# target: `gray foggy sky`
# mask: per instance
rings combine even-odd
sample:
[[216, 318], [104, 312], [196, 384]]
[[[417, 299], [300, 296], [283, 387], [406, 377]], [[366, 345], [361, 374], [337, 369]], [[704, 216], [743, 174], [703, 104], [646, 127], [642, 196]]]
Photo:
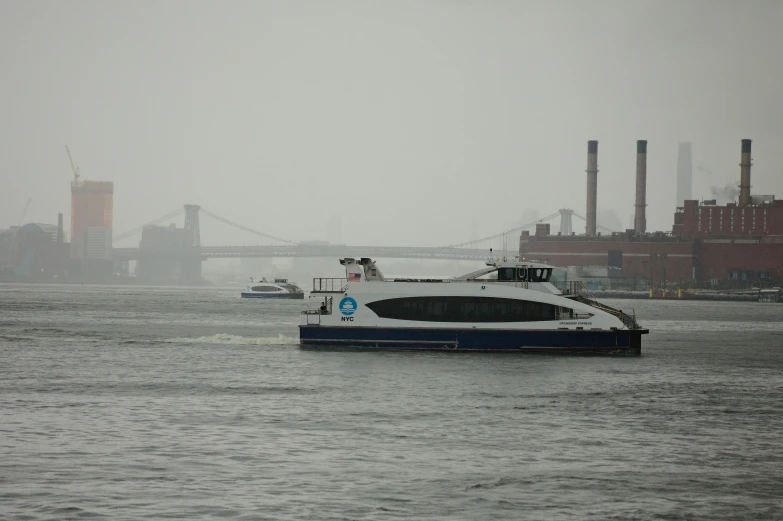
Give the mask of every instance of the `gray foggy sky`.
[[[28, 197], [33, 199], [25, 221], [55, 222], [58, 210], [69, 216], [71, 173], [64, 147], [68, 143], [85, 179], [115, 181], [115, 235], [191, 202], [253, 228], [293, 240], [332, 239], [356, 244], [443, 245], [495, 233], [533, 211], [544, 217], [564, 206], [585, 214], [586, 140], [599, 139], [599, 211], [614, 211], [625, 227], [633, 210], [636, 139], [648, 139], [648, 229], [672, 229], [677, 142], [692, 140], [694, 161], [712, 174], [694, 168], [694, 197], [713, 197], [709, 187], [739, 182], [740, 138], [754, 139], [753, 193], [783, 194], [783, 105], [780, 97], [783, 90], [783, 1], [754, 1], [370, 1], [0, 1], [0, 118], [0, 229], [16, 223]], [[253, 237], [204, 223], [204, 243], [255, 242]]]

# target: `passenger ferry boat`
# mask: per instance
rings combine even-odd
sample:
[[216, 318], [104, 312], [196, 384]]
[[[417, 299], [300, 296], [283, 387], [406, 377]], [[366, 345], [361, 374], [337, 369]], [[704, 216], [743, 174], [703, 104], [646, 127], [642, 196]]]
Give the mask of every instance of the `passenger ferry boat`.
[[316, 278], [311, 296], [324, 296], [320, 309], [303, 311], [300, 323], [300, 344], [307, 346], [340, 346], [413, 349], [442, 349], [502, 351], [611, 353], [639, 355], [641, 351], [641, 335], [649, 333], [636, 322], [635, 317], [590, 299], [582, 281], [568, 281], [560, 291], [551, 281], [553, 266], [521, 260], [490, 260], [483, 269], [451, 279], [386, 279], [371, 258], [339, 260], [346, 270], [346, 278], [334, 279]]
[[284, 299], [304, 299], [304, 291], [295, 284], [290, 282], [284, 278], [275, 278], [273, 283], [264, 278], [255, 283], [252, 277], [251, 277], [244, 291], [241, 292], [241, 298], [261, 298]]

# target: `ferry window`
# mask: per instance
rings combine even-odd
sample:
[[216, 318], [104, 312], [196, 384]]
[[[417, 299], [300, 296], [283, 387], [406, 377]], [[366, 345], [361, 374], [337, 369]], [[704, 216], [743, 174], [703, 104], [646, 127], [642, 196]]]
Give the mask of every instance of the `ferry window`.
[[573, 309], [570, 308], [560, 307], [558, 309], [559, 318], [562, 319], [572, 319], [575, 317], [575, 313]]
[[514, 268], [498, 268], [498, 281], [514, 281]]
[[263, 292], [272, 292], [281, 291], [281, 289], [277, 287], [273, 286], [254, 286], [253, 288], [252, 286], [252, 291]]
[[558, 307], [551, 304], [513, 299], [485, 297], [419, 297], [399, 298], [377, 301], [366, 305], [381, 318], [417, 321], [448, 322], [520, 322], [556, 320], [558, 317]]
[[547, 282], [551, 279], [552, 268], [532, 268], [528, 270], [528, 280], [531, 282]]

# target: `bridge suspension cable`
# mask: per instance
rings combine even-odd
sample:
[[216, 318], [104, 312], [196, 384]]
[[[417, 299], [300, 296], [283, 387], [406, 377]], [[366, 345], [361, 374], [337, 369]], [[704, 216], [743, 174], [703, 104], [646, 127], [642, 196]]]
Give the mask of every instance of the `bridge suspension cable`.
[[206, 210], [202, 207], [199, 212], [223, 223], [247, 232], [270, 239], [272, 240], [289, 244], [299, 244], [297, 242], [280, 238], [261, 232], [252, 229], [236, 223], [212, 213]]
[[557, 212], [541, 219], [532, 222], [494, 235], [483, 238], [447, 246], [447, 247], [460, 248], [489, 241], [500, 238], [506, 235], [521, 231], [540, 223], [548, 221], [560, 215], [560, 212]]
[[[596, 227], [608, 232], [615, 232], [618, 230], [613, 230], [604, 226], [603, 226], [596, 224]], [[572, 215], [575, 217], [579, 218], [581, 220], [586, 222], [586, 218], [578, 214], [574, 213]]]
[[178, 209], [147, 223], [133, 229], [117, 235], [112, 238], [113, 243], [119, 242], [123, 240], [139, 233], [143, 230], [144, 227], [159, 224], [159, 223], [178, 216], [185, 212], [184, 208], [178, 208]]

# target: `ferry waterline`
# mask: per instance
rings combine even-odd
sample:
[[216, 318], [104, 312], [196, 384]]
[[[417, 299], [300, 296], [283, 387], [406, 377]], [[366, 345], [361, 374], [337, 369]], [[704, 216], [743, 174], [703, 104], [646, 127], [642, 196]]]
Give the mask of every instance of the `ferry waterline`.
[[409, 349], [451, 349], [462, 350], [641, 354], [641, 336], [650, 332], [637, 324], [635, 317], [590, 299], [580, 281], [570, 281], [562, 291], [551, 283], [552, 266], [523, 260], [491, 260], [484, 269], [450, 279], [386, 279], [374, 261], [368, 258], [339, 260], [346, 270], [346, 278], [316, 278], [311, 296], [324, 296], [320, 309], [303, 311], [299, 325], [301, 346], [340, 346]]

